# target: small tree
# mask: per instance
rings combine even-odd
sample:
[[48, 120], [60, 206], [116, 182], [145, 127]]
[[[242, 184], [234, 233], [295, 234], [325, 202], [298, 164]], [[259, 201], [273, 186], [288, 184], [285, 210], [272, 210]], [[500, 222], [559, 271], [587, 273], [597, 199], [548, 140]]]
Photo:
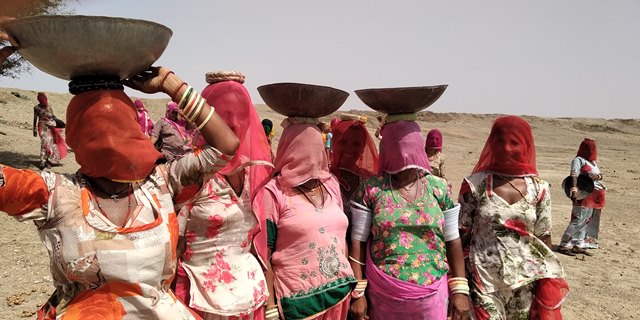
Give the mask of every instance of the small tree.
[[[72, 13], [66, 9], [65, 4], [66, 0], [0, 0], [0, 15], [5, 16], [18, 17], [42, 15], [53, 14], [67, 14]], [[31, 67], [17, 51], [4, 62], [0, 68], [0, 77], [19, 78], [21, 74], [27, 73], [31, 73]], [[7, 41], [0, 42], [0, 48], [5, 46], [10, 45]]]

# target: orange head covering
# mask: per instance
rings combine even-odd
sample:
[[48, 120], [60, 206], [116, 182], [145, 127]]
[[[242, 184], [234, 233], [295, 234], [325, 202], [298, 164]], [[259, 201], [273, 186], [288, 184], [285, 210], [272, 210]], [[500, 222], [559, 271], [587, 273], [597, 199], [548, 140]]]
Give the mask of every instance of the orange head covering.
[[473, 170], [472, 174], [482, 171], [491, 171], [513, 176], [537, 176], [534, 139], [531, 128], [527, 121], [517, 116], [505, 116], [495, 120], [488, 138], [483, 149], [478, 162]]
[[372, 176], [376, 174], [378, 170], [378, 153], [374, 142], [363, 123], [358, 120], [347, 120], [341, 121], [332, 123], [333, 138], [332, 143], [333, 151], [331, 157], [331, 171], [344, 186], [344, 183], [341, 178], [341, 174], [339, 169], [345, 169], [352, 172], [362, 178]]
[[146, 136], [141, 132], [137, 119], [136, 110], [132, 101], [122, 90], [98, 90], [81, 93], [71, 100], [67, 109], [67, 122], [66, 131], [67, 143], [74, 151], [76, 160], [80, 166], [80, 172], [90, 177], [101, 177], [116, 181], [126, 182], [143, 180], [151, 173], [157, 160], [163, 157], [154, 147]]
[[597, 159], [597, 148], [595, 140], [589, 138], [585, 138], [581, 143], [579, 149], [576, 155], [590, 161], [596, 161]]

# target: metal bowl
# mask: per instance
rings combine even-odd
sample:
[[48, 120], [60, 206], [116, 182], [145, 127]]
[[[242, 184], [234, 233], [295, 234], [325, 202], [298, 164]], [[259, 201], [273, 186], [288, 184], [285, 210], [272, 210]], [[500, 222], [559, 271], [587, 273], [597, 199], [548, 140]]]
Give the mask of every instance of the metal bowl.
[[51, 15], [21, 18], [6, 22], [0, 26], [4, 30], [18, 42], [20, 54], [37, 68], [51, 75], [67, 80], [98, 76], [115, 76], [124, 79], [142, 72], [154, 63], [164, 51], [172, 35], [171, 29], [160, 24], [148, 21], [113, 17], [91, 16], [60, 16]]
[[283, 115], [291, 117], [321, 117], [326, 116], [338, 110], [348, 97], [350, 93], [331, 87], [297, 83], [275, 83], [258, 87], [257, 90], [266, 104], [275, 111]]
[[388, 114], [393, 114], [412, 113], [420, 111], [427, 108], [440, 98], [446, 89], [448, 85], [440, 85], [436, 86], [408, 87], [386, 88], [378, 88], [355, 90], [356, 95], [369, 107], [377, 111]]

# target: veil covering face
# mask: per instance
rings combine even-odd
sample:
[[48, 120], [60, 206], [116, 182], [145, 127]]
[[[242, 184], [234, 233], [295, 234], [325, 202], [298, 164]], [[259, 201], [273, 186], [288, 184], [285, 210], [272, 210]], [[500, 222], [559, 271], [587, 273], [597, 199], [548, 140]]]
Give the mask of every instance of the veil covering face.
[[224, 175], [233, 175], [245, 169], [248, 179], [244, 183], [249, 185], [250, 196], [254, 213], [259, 222], [254, 231], [254, 245], [261, 259], [265, 261], [267, 255], [266, 220], [262, 203], [262, 196], [257, 195], [272, 175], [273, 169], [271, 162], [271, 150], [258, 115], [251, 101], [249, 93], [243, 85], [234, 81], [221, 81], [209, 85], [202, 91], [202, 96], [206, 99], [207, 103], [215, 108], [215, 112], [223, 119], [240, 140], [240, 144], [233, 158], [218, 173]]
[[386, 123], [382, 128], [381, 134], [379, 163], [378, 174], [388, 173], [394, 174], [410, 168], [417, 168], [431, 173], [431, 170], [425, 149], [425, 140], [420, 127], [415, 121], [397, 121], [396, 122]]
[[331, 157], [331, 171], [344, 187], [344, 182], [342, 176], [342, 170], [346, 170], [351, 172], [362, 178], [368, 177], [377, 174], [378, 168], [378, 153], [374, 142], [363, 123], [358, 120], [344, 120], [332, 123], [333, 139], [333, 151]]
[[526, 120], [516, 116], [507, 116], [496, 119], [476, 165], [473, 170], [472, 174], [483, 171], [490, 171], [511, 176], [537, 176], [534, 139], [530, 125]]
[[74, 150], [75, 158], [80, 167], [79, 171], [88, 176], [97, 178], [101, 177], [120, 182], [130, 182], [144, 180], [152, 171], [157, 160], [163, 157], [154, 147], [147, 136], [141, 131], [137, 118], [137, 114], [133, 101], [121, 90], [96, 90], [82, 93], [73, 97], [68, 105], [66, 117], [67, 121], [66, 130], [67, 144]]

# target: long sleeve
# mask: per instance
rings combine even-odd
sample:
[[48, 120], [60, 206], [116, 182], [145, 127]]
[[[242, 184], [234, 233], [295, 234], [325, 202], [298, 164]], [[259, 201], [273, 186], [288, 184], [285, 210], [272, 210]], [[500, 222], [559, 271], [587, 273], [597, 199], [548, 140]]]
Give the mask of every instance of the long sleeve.
[[30, 170], [22, 170], [0, 165], [0, 211], [5, 212], [19, 220], [38, 220], [45, 219], [47, 214], [45, 209], [50, 195], [48, 187], [40, 173]]

